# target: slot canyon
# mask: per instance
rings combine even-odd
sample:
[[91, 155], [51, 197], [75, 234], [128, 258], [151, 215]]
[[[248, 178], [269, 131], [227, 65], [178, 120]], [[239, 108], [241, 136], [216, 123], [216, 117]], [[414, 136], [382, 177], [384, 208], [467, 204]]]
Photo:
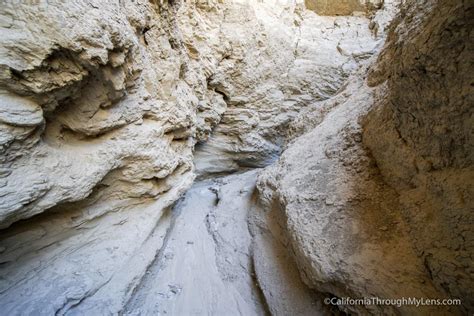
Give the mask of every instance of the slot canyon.
[[2, 0], [0, 6], [0, 315], [134, 315], [284, 316], [315, 315], [474, 315], [474, 0]]

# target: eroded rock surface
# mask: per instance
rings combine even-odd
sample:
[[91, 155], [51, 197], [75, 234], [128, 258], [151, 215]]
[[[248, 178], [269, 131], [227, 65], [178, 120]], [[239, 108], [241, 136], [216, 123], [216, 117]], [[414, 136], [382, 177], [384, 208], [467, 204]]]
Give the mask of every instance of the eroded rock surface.
[[[85, 200], [95, 189], [106, 187], [119, 200], [138, 197], [144, 201], [158, 197], [170, 189], [164, 179], [175, 174], [181, 174], [182, 190], [186, 189], [186, 183], [192, 180], [192, 135], [213, 121], [199, 123], [196, 109], [199, 101], [196, 91], [201, 91], [201, 103], [222, 98], [213, 91], [208, 91], [206, 84], [194, 88], [186, 82], [185, 76], [206, 79], [204, 66], [185, 72], [188, 58], [182, 43], [172, 26], [177, 14], [172, 6], [147, 3], [79, 2], [73, 5], [59, 2], [2, 6], [2, 15], [11, 18], [11, 24], [2, 29], [1, 61], [2, 109], [2, 175], [1, 226], [5, 227], [14, 222], [65, 204]], [[22, 115], [23, 121], [16, 119], [20, 110], [29, 115]], [[218, 52], [212, 62], [217, 66]], [[14, 105], [18, 103], [24, 104], [22, 109]]]
[[[263, 167], [274, 161], [279, 155], [287, 138], [287, 125], [300, 111], [316, 101], [327, 99], [336, 94], [346, 81], [349, 75], [357, 69], [360, 63], [375, 53], [382, 40], [382, 36], [376, 36], [369, 26], [372, 21], [364, 17], [320, 17], [296, 4], [277, 6], [267, 3], [250, 2], [246, 5], [230, 7], [226, 10], [222, 27], [222, 32], [233, 48], [232, 54], [221, 63], [219, 70], [210, 83], [216, 86], [216, 90], [224, 94], [228, 107], [210, 139], [197, 147], [196, 156], [198, 176], [231, 172], [243, 167]], [[236, 23], [242, 26], [236, 28]]]
[[[6, 227], [12, 223], [66, 203], [82, 201], [107, 178], [110, 191], [131, 191], [117, 196], [157, 198], [168, 189], [160, 181], [176, 172], [192, 177], [192, 150], [197, 142], [203, 142], [197, 150], [199, 174], [230, 172], [242, 167], [263, 167], [277, 158], [286, 137], [284, 128], [300, 109], [317, 100], [324, 100], [335, 94], [361, 61], [373, 54], [381, 41], [369, 28], [370, 21], [363, 17], [319, 17], [304, 8], [300, 2], [289, 1], [276, 6], [271, 2], [232, 2], [225, 5], [210, 1], [205, 3], [124, 3], [84, 1], [73, 6], [60, 2], [4, 6], [1, 13], [9, 23], [2, 30], [2, 95], [2, 176], [1, 226]], [[210, 140], [205, 142], [219, 122]]]
[[[284, 153], [277, 164], [265, 170], [259, 179], [260, 197], [270, 212], [280, 212], [289, 235], [289, 239], [304, 282], [317, 291], [340, 297], [364, 297], [369, 293], [377, 297], [433, 297], [437, 294], [423, 265], [409, 245], [404, 224], [399, 213], [399, 205], [395, 191], [385, 184], [370, 154], [362, 145], [362, 130], [359, 122], [370, 108], [371, 92], [361, 83], [352, 82], [346, 92], [350, 97], [328, 114], [316, 128], [295, 140]], [[346, 311], [362, 313], [395, 313], [395, 307], [367, 306], [347, 306]], [[406, 308], [405, 313], [409, 313], [409, 307], [402, 307], [402, 311]]]
[[374, 85], [387, 79], [376, 101], [379, 106], [368, 116], [364, 132], [364, 143], [369, 147], [385, 179], [400, 195], [400, 211], [409, 229], [409, 239], [438, 289], [452, 297], [461, 298], [470, 312], [474, 309], [474, 264], [472, 258], [474, 251], [473, 219], [474, 201], [474, 102], [472, 60], [474, 53], [474, 4], [470, 2], [452, 2], [440, 3], [429, 1], [423, 5], [414, 2], [403, 8], [404, 19], [394, 25], [385, 49], [369, 78], [369, 82]]
[[326, 315], [331, 310], [321, 302], [326, 297], [395, 297], [462, 298], [462, 307], [339, 306], [341, 311], [363, 314], [461, 313], [472, 310], [472, 190], [473, 186], [472, 93], [472, 6], [466, 2], [404, 1], [381, 57], [376, 61], [399, 1], [238, 0], [180, 1], [44, 1], [2, 4], [0, 15], [0, 306], [7, 315], [146, 315], [153, 314], [196, 315]]
[[123, 311], [135, 291], [147, 284], [146, 274], [166, 239], [173, 221], [169, 208], [191, 184], [194, 178], [193, 148], [199, 143], [195, 162], [201, 175], [234, 171], [243, 167], [261, 167], [276, 159], [287, 136], [284, 128], [300, 109], [317, 100], [327, 99], [336, 93], [351, 73], [381, 45], [382, 37], [369, 28], [370, 20], [364, 17], [320, 17], [305, 9], [302, 1], [232, 1], [224, 3], [217, 1], [81, 1], [72, 3], [59, 1], [6, 4], [1, 8], [1, 146], [0, 226], [5, 229], [1, 232], [1, 306], [10, 314], [117, 313]]
[[407, 1], [393, 26], [387, 44], [368, 81], [372, 88], [364, 80], [366, 72], [362, 69], [336, 97], [304, 110], [290, 125], [294, 135], [303, 134], [288, 146], [277, 164], [266, 169], [259, 178], [259, 192], [267, 210], [281, 214], [304, 282], [314, 289], [340, 297], [366, 297], [367, 293], [379, 297], [408, 297], [459, 298], [463, 306], [437, 307], [344, 306], [347, 311], [359, 313], [460, 314], [472, 310], [472, 237], [473, 186], [472, 165], [472, 64], [468, 64], [473, 51], [471, 42], [473, 5], [465, 2], [425, 2]]
[[376, 9], [380, 9], [384, 5], [384, 0], [305, 0], [305, 4], [308, 9], [314, 11], [320, 15], [349, 15], [353, 14], [362, 13]]

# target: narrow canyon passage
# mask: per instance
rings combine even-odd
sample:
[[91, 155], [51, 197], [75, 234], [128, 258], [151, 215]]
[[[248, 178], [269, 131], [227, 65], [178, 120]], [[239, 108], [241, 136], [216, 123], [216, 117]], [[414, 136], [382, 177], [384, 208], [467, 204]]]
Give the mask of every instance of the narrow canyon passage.
[[[0, 316], [101, 315], [251, 316], [388, 315], [466, 315], [474, 312], [474, 92], [474, 2], [459, 0], [152, 0], [4, 1], [0, 6]], [[399, 302], [408, 297], [419, 303]]]
[[[120, 314], [133, 315], [268, 315], [268, 308], [256, 278], [251, 252], [252, 237], [249, 230], [248, 218], [250, 211], [256, 211], [254, 194], [257, 174], [260, 170], [258, 169], [232, 175], [199, 181], [195, 183], [177, 203], [161, 216], [157, 225], [152, 231], [152, 235], [147, 237], [150, 249], [156, 249], [156, 257], [147, 259], [149, 263], [140, 274], [135, 276], [137, 280], [133, 293], [125, 304]], [[60, 245], [66, 236], [56, 233], [46, 239], [54, 239], [46, 242], [41, 241], [15, 246], [19, 250], [23, 248], [27, 258], [17, 258], [26, 273], [23, 277], [18, 269], [12, 266], [9, 278], [15, 278], [15, 273], [20, 273], [12, 289], [2, 288], [13, 295], [9, 300], [16, 301], [17, 295], [27, 295], [39, 282], [44, 286], [43, 291], [50, 287], [42, 281], [45, 277], [55, 284], [55, 274], [66, 267], [75, 270], [71, 263], [76, 262], [83, 265], [81, 271], [85, 271], [86, 257], [97, 259], [89, 250], [83, 249], [84, 237], [90, 243], [98, 236], [96, 231], [87, 237], [83, 234], [79, 234], [78, 246], [75, 250], [71, 239], [66, 247]], [[81, 314], [88, 310], [93, 313], [99, 312], [86, 298], [90, 295], [81, 291], [80, 273], [75, 273], [74, 287], [67, 290], [67, 301], [51, 308], [57, 308], [56, 313]], [[26, 240], [39, 233], [44, 236], [48, 236], [44, 225], [21, 225], [18, 229], [22, 234], [13, 232], [17, 242], [21, 242], [21, 237]], [[11, 313], [23, 313], [28, 310], [23, 305], [21, 310], [15, 310], [14, 305], [8, 304], [8, 294], [0, 299], [4, 308], [9, 307]], [[46, 299], [51, 300], [51, 295], [32, 303], [31, 315], [38, 312], [34, 307]], [[130, 224], [118, 219], [107, 219], [122, 227]], [[55, 219], [50, 225], [58, 225], [61, 220]], [[82, 252], [82, 255], [74, 256], [74, 252]], [[9, 238], [3, 236], [3, 240], [8, 242]], [[112, 280], [108, 278], [102, 286]], [[40, 257], [41, 262], [34, 262]], [[79, 302], [81, 309], [76, 308]], [[152, 205], [150, 211], [157, 206]], [[51, 221], [51, 217], [44, 220]]]
[[175, 223], [170, 228], [165, 242], [156, 259], [148, 269], [143, 279], [127, 305], [124, 315], [264, 315], [266, 307], [255, 276], [251, 254], [251, 238], [247, 222], [248, 211], [253, 207], [252, 195], [255, 188], [257, 170], [195, 183], [173, 209]]
[[[267, 224], [261, 216], [265, 213], [256, 199], [256, 188], [257, 176], [263, 169], [255, 169], [196, 182], [173, 208], [172, 212], [173, 220], [166, 234], [164, 243], [156, 257], [147, 270], [124, 309], [123, 315], [265, 315], [274, 314], [289, 315], [293, 313], [297, 315], [329, 315], [330, 310], [323, 307], [321, 297], [309, 289], [300, 281], [292, 259], [284, 248], [269, 231]], [[282, 225], [275, 222], [270, 225]]]

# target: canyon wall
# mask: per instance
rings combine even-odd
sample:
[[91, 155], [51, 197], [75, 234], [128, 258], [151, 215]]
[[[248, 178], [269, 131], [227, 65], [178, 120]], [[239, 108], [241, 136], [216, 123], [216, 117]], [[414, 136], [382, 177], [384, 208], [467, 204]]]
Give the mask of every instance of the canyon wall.
[[[300, 109], [335, 95], [353, 72], [382, 45], [383, 37], [368, 26], [372, 21], [365, 17], [320, 17], [304, 8], [303, 1], [269, 1], [79, 1], [43, 1], [5, 4], [1, 9], [1, 155], [0, 217], [1, 261], [0, 303], [7, 314], [99, 314], [132, 313], [141, 295], [134, 294], [145, 286], [148, 273], [167, 243], [176, 219], [172, 206], [192, 184], [196, 173], [202, 178], [252, 167], [263, 167], [276, 159], [287, 139], [286, 127]], [[382, 16], [371, 23], [386, 23], [388, 19]]]
[[[269, 211], [280, 213], [289, 236], [289, 241], [304, 282], [317, 291], [340, 297], [366, 297], [368, 292], [377, 297], [405, 297], [460, 298], [463, 306], [442, 307], [428, 306], [420, 308], [412, 306], [393, 307], [387, 306], [345, 306], [346, 311], [359, 313], [462, 314], [472, 310], [473, 267], [472, 263], [473, 243], [473, 159], [472, 118], [473, 91], [472, 58], [473, 54], [472, 37], [473, 5], [463, 1], [406, 1], [392, 26], [387, 43], [379, 59], [370, 70], [367, 82], [365, 69], [352, 78], [341, 93], [313, 109], [308, 108], [289, 125], [296, 135], [305, 134], [290, 143], [277, 164], [266, 169], [261, 175], [258, 184], [262, 202]], [[334, 108], [329, 114], [326, 108]]]
[[350, 15], [356, 13], [362, 13], [376, 9], [380, 9], [384, 5], [384, 0], [305, 0], [305, 4], [307, 9], [312, 10], [321, 15], [341, 15], [339, 16]]
[[472, 5], [461, 1], [404, 1], [394, 22], [388, 26], [399, 9], [399, 1], [347, 1], [279, 0], [107, 1], [85, 0], [81, 1], [36, 1], [2, 5], [0, 14], [0, 304], [7, 315], [118, 314], [130, 315], [167, 313], [311, 315], [328, 314], [331, 310], [321, 304], [324, 297], [384, 297], [462, 298], [463, 306], [338, 306], [344, 312], [364, 314], [461, 313], [472, 310], [473, 197], [472, 81]]
[[62, 205], [82, 201], [106, 187], [107, 196], [148, 201], [167, 193], [171, 186], [166, 183], [174, 179], [185, 187], [193, 178], [192, 150], [196, 143], [205, 143], [198, 149], [200, 174], [236, 171], [241, 166], [263, 166], [274, 160], [281, 150], [286, 125], [299, 110], [312, 102], [328, 98], [336, 93], [361, 61], [373, 54], [381, 38], [374, 37], [365, 18], [318, 18], [293, 1], [275, 3], [232, 2], [225, 5], [212, 1], [155, 4], [147, 2], [125, 3], [84, 1], [74, 5], [54, 2], [5, 7], [2, 13], [3, 19], [1, 55], [2, 61], [2, 175], [3, 179], [0, 222], [2, 227]]
[[471, 312], [474, 307], [474, 267], [472, 257], [474, 250], [473, 220], [474, 198], [474, 95], [473, 91], [474, 77], [472, 70], [474, 51], [474, 2], [443, 2], [429, 1], [425, 3], [411, 3], [403, 8], [402, 18], [395, 22], [388, 40], [387, 45], [369, 76], [369, 84], [377, 85], [384, 81], [382, 90], [375, 102], [378, 107], [368, 115], [364, 130], [364, 142], [371, 151], [386, 182], [399, 193], [400, 212], [407, 224], [409, 239], [437, 288], [451, 297], [461, 298]]

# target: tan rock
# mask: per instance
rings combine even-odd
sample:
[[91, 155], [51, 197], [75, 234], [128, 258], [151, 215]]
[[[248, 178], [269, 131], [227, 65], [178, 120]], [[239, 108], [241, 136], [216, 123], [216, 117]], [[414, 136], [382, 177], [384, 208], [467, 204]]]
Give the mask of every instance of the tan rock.
[[386, 79], [386, 93], [381, 93], [376, 100], [378, 107], [368, 116], [364, 134], [364, 143], [370, 148], [385, 179], [400, 195], [401, 213], [409, 228], [409, 238], [438, 289], [451, 297], [462, 299], [464, 307], [471, 311], [474, 307], [474, 294], [473, 261], [469, 259], [474, 251], [472, 212], [474, 208], [474, 168], [473, 105], [474, 97], [472, 86], [474, 79], [471, 63], [474, 47], [471, 37], [473, 27], [474, 7], [472, 3], [428, 1], [422, 5], [414, 1], [407, 3], [403, 9], [405, 17], [394, 25], [385, 48], [369, 78], [370, 83], [375, 84]]

